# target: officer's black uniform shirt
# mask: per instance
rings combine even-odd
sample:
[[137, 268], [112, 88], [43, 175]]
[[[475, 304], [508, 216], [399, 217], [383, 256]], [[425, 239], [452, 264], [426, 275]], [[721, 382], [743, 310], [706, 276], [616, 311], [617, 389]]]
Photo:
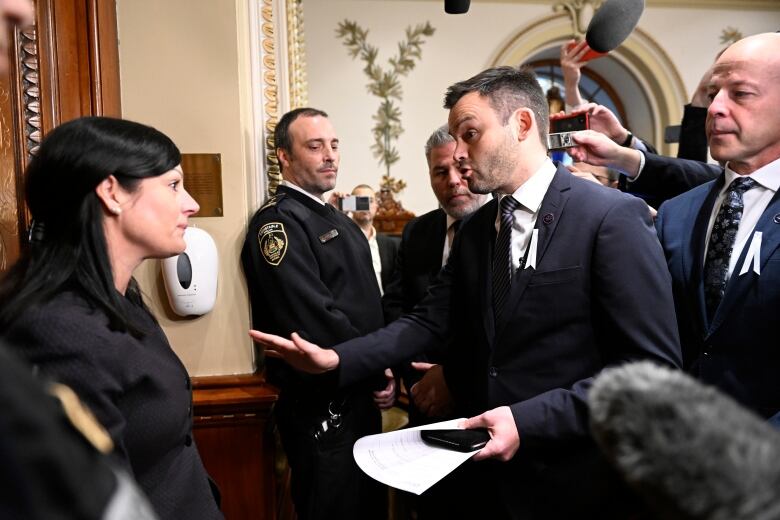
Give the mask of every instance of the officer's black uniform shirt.
[[[379, 290], [372, 264], [368, 242], [358, 226], [345, 215], [328, 204], [322, 205], [305, 194], [281, 185], [276, 195], [267, 201], [251, 220], [241, 256], [251, 301], [254, 328], [288, 338], [293, 331], [324, 348], [381, 328], [384, 323]], [[269, 381], [279, 386], [283, 392], [329, 399], [336, 390], [332, 375], [309, 375], [296, 371], [278, 360], [268, 359], [266, 364]]]

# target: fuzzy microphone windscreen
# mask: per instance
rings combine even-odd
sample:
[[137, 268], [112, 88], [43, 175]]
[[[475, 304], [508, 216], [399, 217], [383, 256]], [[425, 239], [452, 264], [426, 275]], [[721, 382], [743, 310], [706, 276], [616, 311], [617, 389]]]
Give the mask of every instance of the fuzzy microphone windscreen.
[[780, 519], [780, 432], [729, 397], [681, 372], [659, 367], [647, 361], [605, 370], [595, 380], [589, 394], [592, 432], [602, 451], [660, 519], [755, 520]]
[[595, 13], [590, 22], [586, 31], [586, 39], [590, 48], [598, 52], [606, 53], [616, 48], [629, 36], [636, 26], [643, 12], [644, 6], [644, 0], [606, 0]]

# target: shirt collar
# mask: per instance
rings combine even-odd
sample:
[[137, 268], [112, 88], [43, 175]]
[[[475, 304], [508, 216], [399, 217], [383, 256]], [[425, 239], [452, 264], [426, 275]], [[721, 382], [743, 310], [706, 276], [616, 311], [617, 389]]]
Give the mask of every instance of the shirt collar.
[[446, 217], [446, 230], [449, 230], [454, 223], [460, 219], [456, 219], [445, 213]]
[[[552, 161], [548, 159], [541, 166], [538, 170], [511, 195], [527, 210], [535, 214], [541, 206], [542, 201], [557, 170]], [[499, 203], [502, 196], [503, 195], [499, 195]]]
[[[756, 170], [747, 176], [754, 180], [763, 187], [776, 193], [780, 187], [780, 157], [774, 161]], [[731, 170], [727, 163], [725, 170], [725, 179], [724, 186], [721, 193], [725, 192], [735, 179], [742, 176]]]
[[368, 239], [369, 242], [374, 241], [376, 241], [377, 234], [376, 230], [374, 226], [372, 226], [371, 229], [370, 237]]
[[321, 198], [317, 197], [306, 191], [302, 188], [286, 180], [283, 180], [279, 183], [282, 185], [295, 190], [307, 196], [316, 201], [321, 205], [325, 205], [325, 202]]

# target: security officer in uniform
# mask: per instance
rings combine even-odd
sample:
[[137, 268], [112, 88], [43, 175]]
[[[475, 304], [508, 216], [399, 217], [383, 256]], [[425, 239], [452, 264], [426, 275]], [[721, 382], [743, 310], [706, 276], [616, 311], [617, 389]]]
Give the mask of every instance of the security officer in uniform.
[[[339, 159], [338, 140], [326, 113], [312, 108], [300, 108], [283, 115], [275, 130], [274, 137], [283, 178], [275, 196], [268, 199], [251, 220], [241, 256], [251, 300], [254, 327], [288, 337], [293, 332], [327, 347], [383, 327], [383, 315], [378, 286], [367, 241], [358, 226], [345, 215], [323, 200], [323, 194], [335, 188]], [[276, 407], [276, 417], [282, 442], [292, 470], [292, 495], [298, 517], [302, 520], [317, 518], [362, 519], [386, 517], [386, 489], [362, 473], [352, 458], [352, 445], [360, 437], [381, 432], [381, 415], [372, 400], [372, 393], [384, 379], [381, 373], [370, 382], [339, 390], [333, 377], [304, 374], [277, 360], [268, 358], [266, 368], [269, 381], [280, 388], [280, 397]]]

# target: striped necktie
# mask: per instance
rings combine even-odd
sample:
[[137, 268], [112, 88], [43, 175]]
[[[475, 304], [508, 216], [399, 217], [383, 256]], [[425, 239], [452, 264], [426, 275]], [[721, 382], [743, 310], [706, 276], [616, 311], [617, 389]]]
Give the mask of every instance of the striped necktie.
[[514, 221], [514, 212], [520, 204], [513, 196], [507, 195], [500, 200], [500, 224], [494, 250], [492, 279], [494, 316], [498, 319], [501, 315], [510, 290], [513, 267], [511, 255], [511, 234]]

